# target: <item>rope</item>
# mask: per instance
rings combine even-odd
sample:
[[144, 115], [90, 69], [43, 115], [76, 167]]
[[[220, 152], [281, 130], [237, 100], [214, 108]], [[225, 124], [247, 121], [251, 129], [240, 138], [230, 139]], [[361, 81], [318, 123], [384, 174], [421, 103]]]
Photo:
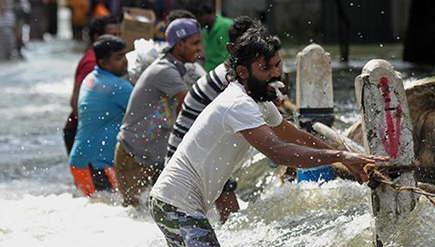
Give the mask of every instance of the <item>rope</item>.
[[406, 191], [425, 196], [432, 204], [435, 208], [435, 193], [431, 192], [434, 186], [422, 183], [418, 183], [417, 187], [411, 186], [407, 186], [394, 183], [385, 173], [399, 174], [402, 172], [408, 172], [416, 169], [420, 166], [418, 162], [414, 162], [414, 163], [408, 166], [400, 165], [383, 165], [367, 164], [364, 168], [365, 172], [368, 174], [369, 178], [368, 186], [374, 190], [380, 184], [384, 184], [390, 187], [399, 192]]

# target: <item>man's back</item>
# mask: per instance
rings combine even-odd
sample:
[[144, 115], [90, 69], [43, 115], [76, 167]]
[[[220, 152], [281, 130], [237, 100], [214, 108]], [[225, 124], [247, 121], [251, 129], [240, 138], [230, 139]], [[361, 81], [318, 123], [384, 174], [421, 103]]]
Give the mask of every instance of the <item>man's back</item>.
[[133, 87], [127, 82], [107, 71], [97, 67], [93, 72], [86, 77], [80, 89], [79, 102], [79, 122], [77, 135], [71, 153], [69, 163], [77, 167], [84, 167], [90, 163], [94, 168], [99, 169], [106, 166], [112, 166], [113, 160], [113, 155], [116, 142], [116, 136], [119, 131], [121, 122]]
[[138, 163], [145, 163], [151, 161], [158, 163], [163, 163], [167, 142], [167, 138], [171, 130], [174, 119], [175, 112], [174, 105], [175, 101], [174, 97], [179, 91], [187, 90], [187, 86], [182, 79], [182, 74], [186, 73], [183, 64], [175, 59], [170, 53], [166, 53], [147, 68], [141, 76], [134, 88], [118, 138], [121, 143], [128, 153], [132, 153]]

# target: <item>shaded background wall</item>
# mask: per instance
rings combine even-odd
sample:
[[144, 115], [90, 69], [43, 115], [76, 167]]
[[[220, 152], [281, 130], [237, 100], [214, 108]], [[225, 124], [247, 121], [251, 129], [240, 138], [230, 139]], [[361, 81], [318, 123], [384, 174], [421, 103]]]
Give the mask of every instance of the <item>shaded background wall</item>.
[[[349, 44], [379, 44], [394, 43], [404, 48], [403, 57], [405, 61], [423, 64], [435, 64], [435, 10], [435, 1], [431, 0], [214, 0], [217, 6], [221, 6], [222, 14], [232, 18], [242, 15], [247, 15], [261, 20], [273, 34], [279, 35], [283, 41], [298, 45], [305, 45], [313, 42], [321, 44], [339, 44], [341, 60], [345, 62], [349, 60]], [[169, 6], [168, 10], [183, 8], [189, 0], [135, 0], [152, 3], [163, 2]]]
[[[339, 43], [339, 26], [337, 6], [336, 1], [330, 0], [222, 0], [222, 13], [230, 17], [235, 17], [241, 15], [248, 15], [262, 20], [269, 28], [273, 32], [284, 38], [287, 37], [292, 41], [298, 43], [305, 43], [310, 41], [326, 43]], [[400, 41], [405, 34], [407, 25], [411, 0], [340, 0], [349, 21], [349, 38], [351, 43], [367, 43], [390, 42]]]

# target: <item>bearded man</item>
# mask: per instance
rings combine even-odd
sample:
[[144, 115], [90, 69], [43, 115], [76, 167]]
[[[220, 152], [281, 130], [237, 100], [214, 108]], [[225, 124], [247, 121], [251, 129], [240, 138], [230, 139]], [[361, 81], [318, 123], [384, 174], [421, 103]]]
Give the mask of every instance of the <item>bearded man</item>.
[[270, 85], [280, 79], [281, 71], [279, 51], [281, 47], [279, 39], [271, 35], [263, 27], [248, 29], [235, 43], [231, 60], [231, 82], [225, 90], [203, 110], [185, 136], [155, 184], [150, 194], [149, 204], [152, 217], [164, 234], [169, 246], [219, 246], [216, 234], [205, 216], [221, 193], [225, 183], [230, 177], [236, 165], [246, 154], [251, 145], [271, 159], [276, 164], [300, 168], [310, 168], [341, 161], [359, 180], [366, 181], [368, 178], [363, 169], [364, 164], [379, 161], [388, 161], [387, 157], [379, 157], [336, 150], [313, 136], [296, 128], [281, 116], [273, 102], [277, 97], [275, 88]]

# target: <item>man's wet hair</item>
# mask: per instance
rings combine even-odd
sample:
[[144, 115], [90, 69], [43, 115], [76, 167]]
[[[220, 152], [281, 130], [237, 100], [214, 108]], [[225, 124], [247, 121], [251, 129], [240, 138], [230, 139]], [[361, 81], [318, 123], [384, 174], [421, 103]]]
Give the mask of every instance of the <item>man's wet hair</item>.
[[212, 14], [216, 12], [216, 10], [214, 4], [212, 0], [189, 0], [187, 3], [186, 9], [196, 16], [206, 14]]
[[237, 66], [241, 65], [247, 68], [250, 73], [251, 71], [251, 65], [255, 62], [260, 58], [264, 58], [267, 63], [281, 48], [281, 42], [277, 36], [272, 36], [267, 29], [263, 27], [257, 28], [251, 28], [244, 32], [241, 37], [238, 38], [234, 45], [233, 52], [233, 56], [230, 58], [231, 68], [230, 72], [227, 77], [229, 81], [239, 80], [240, 78], [236, 71]]
[[91, 21], [89, 25], [89, 29], [88, 34], [91, 41], [91, 42], [95, 42], [94, 37], [95, 35], [100, 36], [105, 34], [106, 30], [106, 26], [110, 24], [120, 24], [121, 21], [120, 16], [116, 16], [110, 15], [112, 16], [105, 16], [96, 18]]
[[250, 28], [260, 28], [261, 24], [257, 21], [247, 16], [242, 16], [235, 18], [233, 24], [230, 26], [229, 31], [229, 42], [234, 43], [235, 43], [238, 37], [239, 37]]
[[182, 9], [178, 9], [176, 10], [172, 10], [169, 14], [167, 18], [167, 25], [169, 25], [172, 21], [176, 19], [183, 18], [196, 19], [195, 15], [193, 14], [189, 11]]
[[126, 44], [125, 43], [121, 38], [111, 35], [103, 35], [98, 38], [98, 39], [93, 45], [93, 50], [94, 50], [97, 62], [101, 59], [105, 60], [109, 59], [112, 53], [120, 51], [126, 48]]

